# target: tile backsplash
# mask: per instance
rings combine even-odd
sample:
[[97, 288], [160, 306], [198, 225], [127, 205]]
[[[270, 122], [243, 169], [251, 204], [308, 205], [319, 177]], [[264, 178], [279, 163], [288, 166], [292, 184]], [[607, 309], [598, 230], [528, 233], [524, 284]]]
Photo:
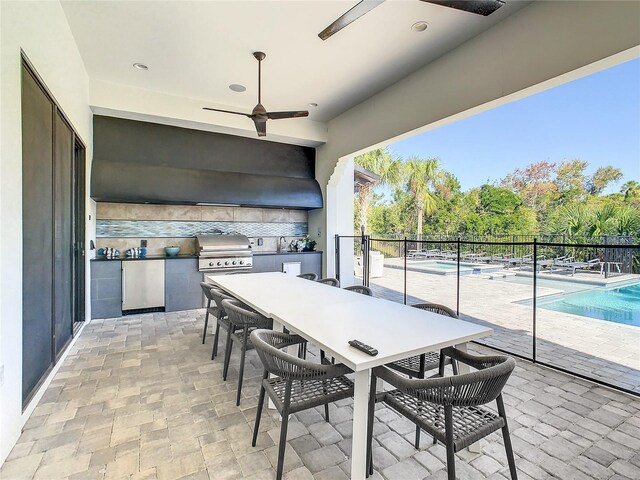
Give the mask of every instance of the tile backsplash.
[[[283, 235], [288, 243], [308, 233], [307, 212], [302, 210], [255, 208], [218, 206], [155, 205], [147, 204], [97, 203], [96, 214], [96, 248], [109, 246], [123, 251], [129, 248], [140, 246], [140, 241], [146, 239], [148, 243], [148, 255], [163, 255], [165, 246], [176, 245], [181, 247], [181, 254], [194, 254], [196, 247], [194, 236], [200, 233], [215, 233], [219, 231], [226, 233], [239, 232], [253, 239], [253, 251], [273, 251], [277, 249], [278, 239]], [[264, 245], [258, 246], [257, 238], [262, 238]]]

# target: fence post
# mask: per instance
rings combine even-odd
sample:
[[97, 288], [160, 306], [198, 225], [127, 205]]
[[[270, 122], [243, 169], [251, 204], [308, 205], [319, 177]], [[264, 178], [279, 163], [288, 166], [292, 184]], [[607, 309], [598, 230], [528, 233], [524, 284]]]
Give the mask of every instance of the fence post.
[[536, 352], [537, 344], [536, 346], [537, 326], [537, 238], [534, 237], [533, 242], [533, 301], [532, 303], [533, 307], [533, 311], [532, 352], [533, 361], [536, 362]]
[[456, 300], [456, 313], [459, 317], [460, 311], [460, 267], [461, 245], [461, 239], [458, 235], [457, 242], [457, 277]]
[[404, 291], [403, 289], [404, 298], [403, 302], [406, 306], [407, 302], [407, 238], [405, 235], [404, 242]]
[[335, 237], [335, 263], [334, 267], [336, 279], [340, 280], [340, 238], [338, 234], [336, 234]]
[[369, 244], [369, 236], [363, 234], [362, 238], [363, 246], [362, 244], [363, 250], [363, 285], [369, 287], [369, 275], [370, 275], [369, 271], [370, 267], [369, 262], [370, 259], [369, 254], [370, 245]]

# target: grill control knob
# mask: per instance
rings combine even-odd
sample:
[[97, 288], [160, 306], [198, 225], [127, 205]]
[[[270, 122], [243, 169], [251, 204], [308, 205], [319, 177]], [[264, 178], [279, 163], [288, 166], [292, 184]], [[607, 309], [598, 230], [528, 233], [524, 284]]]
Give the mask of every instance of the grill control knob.
[[240, 265], [243, 265], [244, 263], [243, 259], [242, 261], [241, 259], [239, 262]]
[[225, 265], [229, 265], [229, 262], [227, 261], [225, 261]]
[[232, 264], [235, 265], [236, 265], [236, 261], [233, 261]]
[[213, 267], [214, 266], [214, 262], [210, 262], [209, 265], [209, 266]]
[[221, 261], [217, 262], [217, 266], [221, 266], [223, 264], [220, 262]]

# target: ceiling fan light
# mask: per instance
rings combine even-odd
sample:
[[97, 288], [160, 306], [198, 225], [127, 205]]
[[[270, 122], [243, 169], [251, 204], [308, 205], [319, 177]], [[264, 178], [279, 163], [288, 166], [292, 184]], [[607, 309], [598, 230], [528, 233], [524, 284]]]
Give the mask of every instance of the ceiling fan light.
[[148, 66], [144, 64], [136, 62], [137, 63], [133, 63], [133, 67], [139, 70], [144, 70], [144, 71], [148, 70]]
[[238, 84], [230, 84], [229, 87], [229, 89], [235, 92], [239, 92], [238, 93], [246, 91], [246, 87], [244, 85]]
[[310, 102], [312, 103], [308, 103], [308, 106], [314, 108], [318, 107], [318, 104], [314, 102]]

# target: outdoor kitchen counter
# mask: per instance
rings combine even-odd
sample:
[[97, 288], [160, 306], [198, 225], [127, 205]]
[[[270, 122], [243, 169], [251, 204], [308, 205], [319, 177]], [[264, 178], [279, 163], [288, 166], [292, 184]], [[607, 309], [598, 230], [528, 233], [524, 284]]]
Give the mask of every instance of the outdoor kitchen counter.
[[183, 259], [194, 258], [198, 258], [198, 256], [194, 254], [187, 254], [183, 255], [172, 256], [160, 255], [148, 255], [144, 257], [132, 257], [122, 256], [113, 258], [109, 258], [102, 256], [90, 260], [92, 261], [127, 261], [150, 260], [163, 260], [161, 259], [170, 260]]

